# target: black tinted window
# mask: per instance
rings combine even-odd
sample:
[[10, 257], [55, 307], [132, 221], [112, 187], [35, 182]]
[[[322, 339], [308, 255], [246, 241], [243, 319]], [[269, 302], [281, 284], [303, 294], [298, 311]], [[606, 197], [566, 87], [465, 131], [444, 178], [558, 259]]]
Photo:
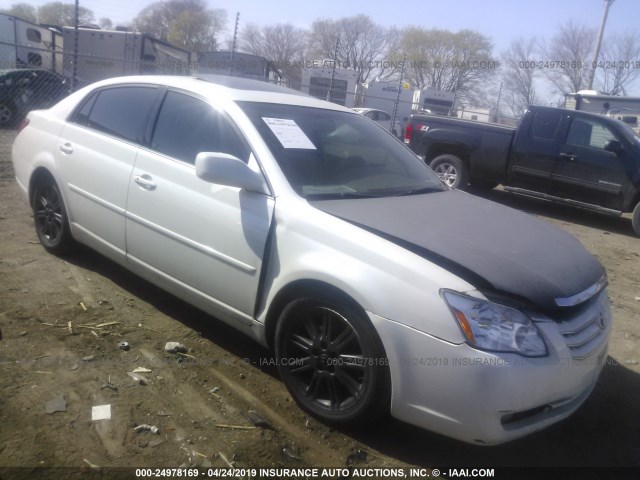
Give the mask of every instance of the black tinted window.
[[[138, 143], [142, 142], [149, 115], [157, 94], [157, 89], [148, 87], [118, 87], [103, 90], [99, 92], [92, 106], [84, 105], [78, 113], [88, 114], [88, 119], [84, 121], [79, 120], [78, 122], [105, 133]], [[90, 112], [85, 111], [85, 107], [90, 108]]]
[[550, 141], [555, 140], [558, 128], [562, 118], [562, 112], [552, 112], [542, 111], [536, 113], [533, 120], [530, 133], [531, 137], [538, 139]]
[[168, 92], [161, 108], [152, 138], [151, 147], [160, 152], [177, 159], [193, 164], [198, 153], [203, 152], [220, 152], [233, 155], [246, 162], [249, 158], [250, 150], [246, 143], [242, 140], [227, 120], [218, 112], [208, 104], [194, 97], [174, 92]]

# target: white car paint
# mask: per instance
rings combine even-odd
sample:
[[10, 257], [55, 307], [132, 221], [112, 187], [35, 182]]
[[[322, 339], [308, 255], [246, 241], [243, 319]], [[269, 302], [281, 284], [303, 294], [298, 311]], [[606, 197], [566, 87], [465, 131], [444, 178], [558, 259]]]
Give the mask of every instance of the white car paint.
[[[295, 193], [262, 136], [235, 102], [250, 101], [303, 106], [347, 112], [350, 110], [305, 96], [235, 89], [191, 78], [146, 76], [106, 80], [84, 88], [48, 110], [30, 113], [28, 126], [18, 136], [12, 150], [17, 182], [27, 195], [33, 173], [41, 167], [48, 170], [62, 190], [73, 237], [169, 291], [239, 329], [264, 345], [269, 345], [272, 328], [270, 310], [282, 292], [298, 281], [327, 283], [350, 297], [364, 310], [384, 345], [392, 376], [391, 414], [402, 420], [471, 443], [496, 444], [526, 435], [572, 414], [594, 386], [601, 368], [605, 352], [610, 321], [597, 352], [585, 362], [573, 362], [557, 323], [541, 316], [539, 325], [549, 349], [549, 357], [527, 358], [511, 353], [493, 353], [471, 348], [441, 295], [443, 288], [481, 299], [486, 297], [471, 283], [415, 253], [380, 236], [312, 207], [307, 201]], [[271, 193], [267, 195], [205, 182], [195, 176], [195, 168], [141, 146], [66, 122], [76, 105], [91, 91], [104, 86], [135, 83], [168, 86], [198, 95], [231, 118], [252, 149], [249, 168], [263, 174]], [[549, 404], [558, 408], [507, 427], [500, 424], [505, 412], [519, 412]], [[599, 303], [609, 316], [605, 292]]]

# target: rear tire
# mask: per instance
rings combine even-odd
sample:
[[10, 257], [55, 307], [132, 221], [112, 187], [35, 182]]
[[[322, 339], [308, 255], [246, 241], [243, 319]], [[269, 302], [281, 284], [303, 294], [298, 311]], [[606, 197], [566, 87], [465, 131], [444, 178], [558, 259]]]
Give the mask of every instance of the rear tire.
[[328, 424], [361, 424], [389, 411], [390, 401], [390, 376], [387, 358], [377, 333], [368, 320], [343, 304], [310, 298], [303, 298], [292, 302], [284, 309], [278, 321], [275, 338], [275, 351], [280, 375], [290, 393], [302, 409]]
[[74, 245], [74, 241], [71, 235], [67, 214], [63, 199], [59, 189], [53, 178], [48, 175], [39, 179], [35, 185], [32, 198], [32, 206], [35, 228], [38, 237], [45, 249], [51, 253], [59, 255], [69, 251]]
[[5, 101], [0, 101], [0, 128], [4, 128], [13, 125], [16, 121], [16, 113], [15, 106], [11, 102]]
[[436, 157], [430, 162], [430, 166], [442, 181], [450, 187], [462, 190], [466, 190], [468, 185], [469, 177], [468, 169], [462, 160], [456, 156], [451, 154], [444, 154]]
[[632, 224], [634, 231], [637, 236], [640, 236], [640, 201], [636, 206], [633, 212], [632, 217]]

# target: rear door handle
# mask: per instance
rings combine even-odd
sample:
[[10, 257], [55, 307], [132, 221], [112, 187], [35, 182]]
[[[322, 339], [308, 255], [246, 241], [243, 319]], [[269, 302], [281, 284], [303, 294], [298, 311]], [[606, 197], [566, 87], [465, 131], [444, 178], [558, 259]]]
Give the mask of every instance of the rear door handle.
[[67, 142], [68, 143], [61, 144], [59, 147], [60, 151], [68, 155], [73, 153], [73, 148], [71, 144]]
[[139, 175], [134, 177], [134, 181], [143, 188], [147, 190], [153, 190], [155, 189], [157, 185], [152, 181], [152, 177], [146, 174], [142, 175]]
[[578, 159], [578, 156], [571, 153], [566, 153], [562, 152], [564, 153], [560, 153], [560, 157], [566, 159], [571, 160], [569, 161], [574, 161]]

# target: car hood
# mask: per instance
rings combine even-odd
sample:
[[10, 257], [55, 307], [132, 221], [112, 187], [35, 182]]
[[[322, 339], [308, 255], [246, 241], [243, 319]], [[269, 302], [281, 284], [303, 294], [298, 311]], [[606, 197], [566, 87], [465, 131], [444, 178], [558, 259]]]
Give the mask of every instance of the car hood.
[[577, 240], [566, 232], [528, 214], [455, 190], [420, 195], [380, 198], [309, 201], [313, 207], [351, 223], [402, 246], [456, 274], [484, 292], [508, 295], [546, 310], [558, 308], [555, 299], [570, 297], [586, 290], [600, 280], [604, 274], [603, 266]]

